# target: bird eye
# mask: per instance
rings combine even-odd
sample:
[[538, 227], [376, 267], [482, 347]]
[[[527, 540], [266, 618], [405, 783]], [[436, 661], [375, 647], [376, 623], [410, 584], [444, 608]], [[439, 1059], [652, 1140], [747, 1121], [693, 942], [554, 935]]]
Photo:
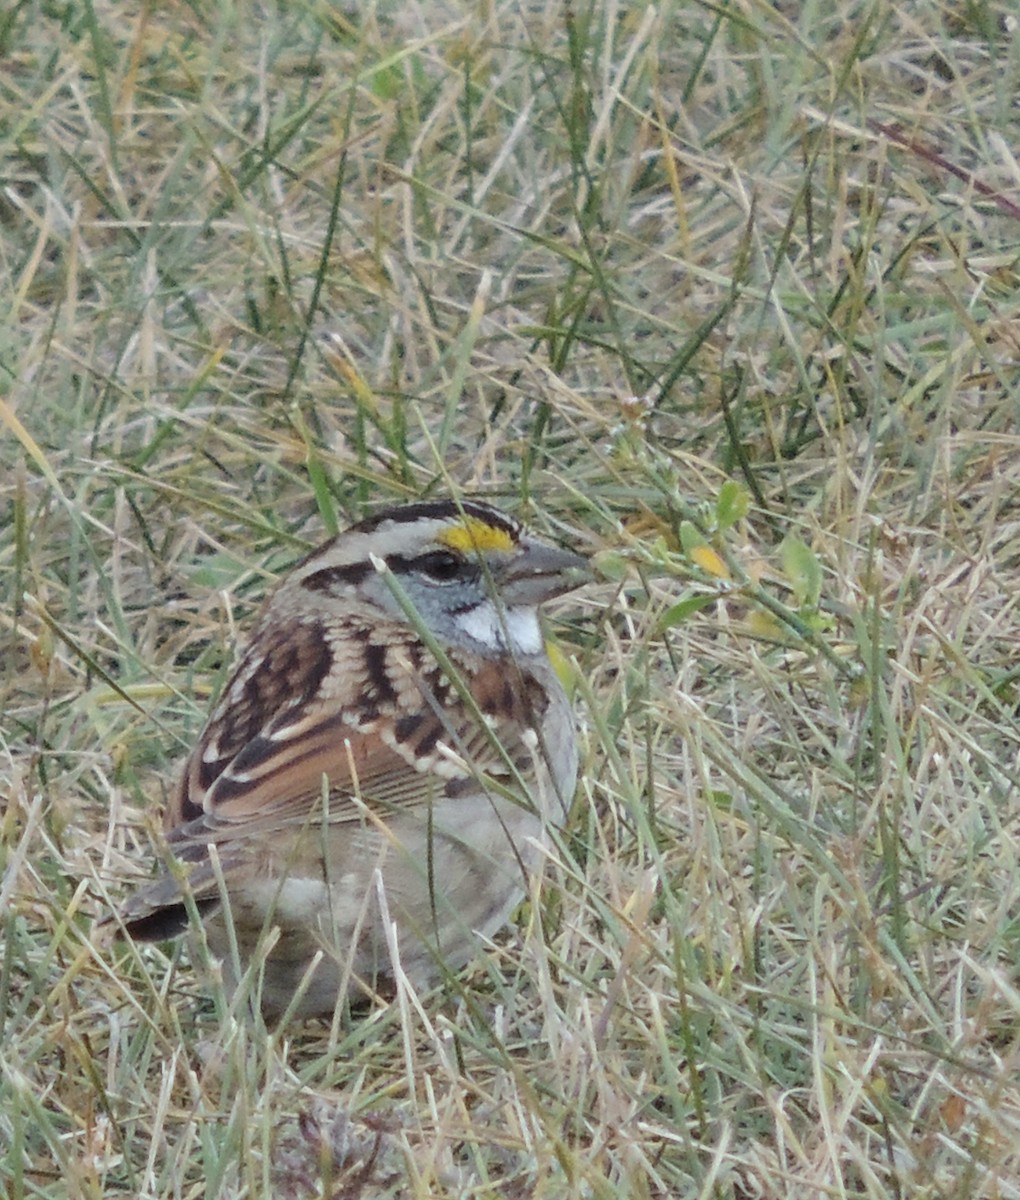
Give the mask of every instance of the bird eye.
[[414, 564], [417, 570], [437, 582], [451, 582], [461, 575], [463, 564], [463, 560], [456, 555], [446, 551], [436, 551], [418, 557]]

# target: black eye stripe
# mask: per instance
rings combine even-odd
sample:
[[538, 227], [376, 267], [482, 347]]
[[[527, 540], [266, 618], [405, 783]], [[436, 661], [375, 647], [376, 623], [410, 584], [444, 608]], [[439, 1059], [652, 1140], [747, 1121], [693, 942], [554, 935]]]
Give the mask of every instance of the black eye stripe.
[[[476, 579], [481, 574], [478, 564], [450, 551], [438, 550], [419, 555], [392, 554], [385, 557], [386, 564], [396, 574], [419, 573], [436, 582], [447, 582]], [[336, 592], [346, 586], [356, 586], [375, 573], [375, 566], [369, 561], [360, 561], [347, 564], [324, 567], [305, 576], [301, 582], [304, 589], [311, 592]]]
[[304, 589], [314, 592], [321, 591], [335, 591], [344, 586], [361, 584], [375, 570], [371, 562], [355, 562], [350, 564], [325, 567], [306, 576], [301, 582]]
[[439, 582], [452, 580], [461, 576], [464, 572], [464, 560], [450, 551], [435, 551], [420, 556], [414, 560], [414, 569]]
[[395, 574], [408, 573], [416, 573], [438, 583], [470, 580], [478, 577], [480, 570], [477, 564], [451, 551], [439, 550], [411, 556], [394, 554], [386, 557], [387, 564]]

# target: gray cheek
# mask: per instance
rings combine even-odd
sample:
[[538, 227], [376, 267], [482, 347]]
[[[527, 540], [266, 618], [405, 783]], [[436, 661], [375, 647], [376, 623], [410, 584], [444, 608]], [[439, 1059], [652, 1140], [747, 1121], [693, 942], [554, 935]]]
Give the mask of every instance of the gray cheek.
[[409, 621], [400, 599], [394, 590], [398, 587], [428, 629], [435, 630], [443, 618], [444, 600], [453, 606], [456, 599], [443, 591], [437, 591], [424, 585], [418, 577], [412, 574], [396, 576], [377, 571], [363, 582], [362, 596], [389, 616], [405, 624]]

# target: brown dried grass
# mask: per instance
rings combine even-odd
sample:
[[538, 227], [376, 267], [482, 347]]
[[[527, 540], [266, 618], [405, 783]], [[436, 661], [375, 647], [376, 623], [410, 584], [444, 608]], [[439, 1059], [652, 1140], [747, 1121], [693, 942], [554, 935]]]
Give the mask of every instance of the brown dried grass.
[[[1020, 1196], [1020, 1051], [1017, 684], [1020, 442], [1017, 432], [1017, 24], [1008, 4], [955, 7], [874, 5], [537, 9], [255, 7], [204, 15], [185, 7], [18, 7], [4, 20], [0, 120], [4, 385], [1, 562], [5, 594], [0, 1021], [0, 1192], [20, 1196], [1001, 1197]], [[149, 863], [160, 799], [267, 581], [308, 543], [373, 502], [453, 488], [490, 495], [553, 535], [576, 529], [605, 576], [556, 628], [579, 665], [585, 768], [573, 822], [535, 899], [494, 951], [444, 989], [350, 1020], [267, 1035], [210, 996], [182, 953], [95, 944], [91, 919]], [[752, 501], [738, 518], [727, 479]]]

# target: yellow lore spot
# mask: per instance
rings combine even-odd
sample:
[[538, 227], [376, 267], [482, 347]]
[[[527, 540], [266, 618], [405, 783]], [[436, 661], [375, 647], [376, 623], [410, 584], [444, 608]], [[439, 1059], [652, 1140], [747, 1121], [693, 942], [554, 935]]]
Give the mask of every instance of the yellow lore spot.
[[461, 522], [443, 530], [436, 537], [437, 542], [459, 553], [495, 551], [511, 551], [514, 547], [514, 542], [511, 536], [505, 529], [491, 525], [480, 519], [466, 516]]

